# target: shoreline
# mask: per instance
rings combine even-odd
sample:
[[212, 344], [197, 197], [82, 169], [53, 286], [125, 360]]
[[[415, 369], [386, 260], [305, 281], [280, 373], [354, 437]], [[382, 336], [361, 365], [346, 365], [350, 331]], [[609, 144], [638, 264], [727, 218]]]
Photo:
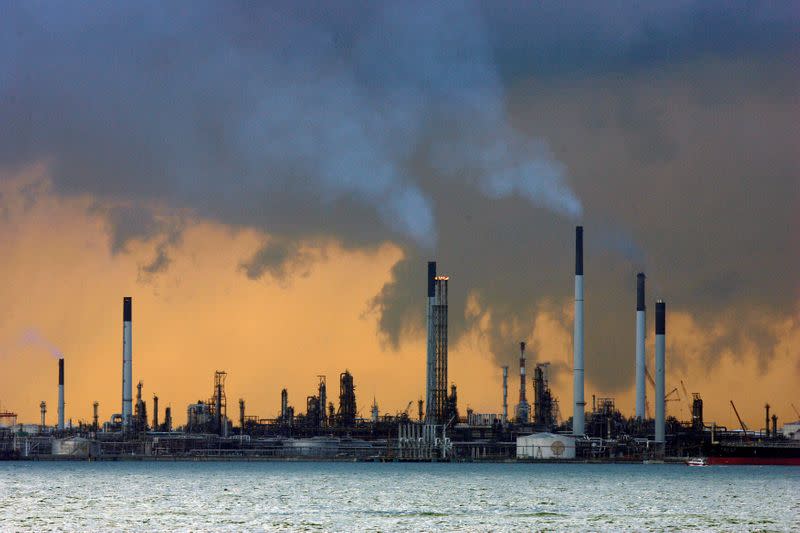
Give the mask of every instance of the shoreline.
[[372, 459], [367, 459], [348, 457], [304, 457], [224, 456], [205, 455], [193, 456], [159, 456], [125, 455], [89, 457], [83, 457], [63, 455], [38, 455], [21, 458], [5, 459], [9, 462], [162, 462], [297, 462], [324, 463], [418, 463], [471, 464], [685, 464], [687, 459], [682, 457], [668, 458], [656, 460], [626, 459], [586, 459], [564, 460], [542, 459], [518, 459], [458, 461], [400, 460], [376, 458]]

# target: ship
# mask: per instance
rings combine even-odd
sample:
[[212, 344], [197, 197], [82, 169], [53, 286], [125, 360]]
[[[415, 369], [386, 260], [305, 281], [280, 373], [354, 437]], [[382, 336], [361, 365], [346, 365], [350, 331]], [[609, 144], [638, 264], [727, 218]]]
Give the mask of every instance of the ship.
[[781, 440], [777, 441], [722, 441], [709, 443], [705, 451], [705, 456], [709, 465], [767, 465], [800, 466], [800, 441], [790, 441]]

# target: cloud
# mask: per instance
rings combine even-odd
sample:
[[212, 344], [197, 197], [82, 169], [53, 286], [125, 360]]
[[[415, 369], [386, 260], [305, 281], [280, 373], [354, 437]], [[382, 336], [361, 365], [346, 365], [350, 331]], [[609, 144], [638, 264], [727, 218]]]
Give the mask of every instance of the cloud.
[[[485, 319], [490, 349], [498, 362], [513, 362], [516, 344], [541, 319], [541, 303], [570, 304], [573, 225], [585, 223], [587, 246], [587, 378], [608, 389], [624, 387], [631, 375], [633, 287], [635, 271], [646, 269], [651, 294], [667, 298], [670, 308], [692, 313], [701, 324], [711, 317], [743, 324], [719, 340], [727, 348], [754, 341], [769, 354], [776, 337], [756, 320], [753, 309], [784, 317], [795, 311], [800, 248], [796, 246], [798, 183], [796, 112], [798, 88], [798, 13], [789, 6], [686, 1], [659, 5], [542, 4], [346, 2], [320, 6], [293, 2], [225, 4], [198, 2], [60, 5], [16, 4], [6, 6], [0, 32], [0, 167], [15, 168], [45, 160], [58, 194], [91, 196], [108, 219], [111, 251], [121, 253], [134, 239], [155, 243], [155, 256], [140, 268], [145, 277], [169, 268], [171, 248], [180, 245], [181, 220], [211, 220], [235, 228], [252, 228], [265, 235], [263, 246], [240, 263], [245, 277], [287, 279], [306, 270], [331, 240], [348, 249], [370, 249], [394, 241], [405, 254], [372, 302], [383, 337], [394, 347], [421, 330], [424, 261], [435, 258], [451, 276], [451, 332], [456, 341]], [[556, 312], [547, 316], [567, 326], [568, 317]], [[468, 296], [480, 312], [466, 314]]]

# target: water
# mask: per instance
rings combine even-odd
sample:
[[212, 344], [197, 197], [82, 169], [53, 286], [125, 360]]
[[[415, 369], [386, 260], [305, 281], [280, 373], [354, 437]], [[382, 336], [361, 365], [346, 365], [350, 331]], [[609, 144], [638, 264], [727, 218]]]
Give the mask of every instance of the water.
[[482, 464], [407, 464], [244, 462], [215, 463], [0, 462], [0, 531], [34, 530], [265, 531], [519, 531], [528, 530], [597, 531], [644, 530], [753, 531], [800, 531], [800, 467], [719, 467], [691, 468], [680, 465]]

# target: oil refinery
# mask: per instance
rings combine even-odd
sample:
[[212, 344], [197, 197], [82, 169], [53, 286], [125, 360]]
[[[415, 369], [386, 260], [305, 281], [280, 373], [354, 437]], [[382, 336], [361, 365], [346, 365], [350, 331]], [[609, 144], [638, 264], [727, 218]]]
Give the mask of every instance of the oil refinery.
[[[787, 423], [779, 430], [777, 415], [766, 404], [764, 427], [751, 431], [730, 402], [741, 427], [729, 428], [704, 421], [702, 396], [695, 392], [690, 396], [681, 380], [682, 393], [690, 418], [684, 421], [666, 415], [666, 403], [681, 396], [676, 386], [668, 393], [666, 383], [667, 312], [664, 300], [655, 300], [653, 374], [647, 367], [645, 273], [636, 274], [635, 347], [630, 360], [635, 369], [635, 413], [628, 418], [617, 408], [614, 398], [592, 397], [589, 405], [585, 399], [583, 227], [577, 226], [575, 236], [573, 366], [573, 400], [570, 418], [562, 420], [560, 405], [550, 388], [550, 365], [536, 356], [533, 368], [527, 368], [529, 345], [524, 341], [508, 340], [519, 345], [518, 401], [509, 411], [508, 366], [502, 366], [502, 389], [497, 391], [498, 414], [460, 410], [456, 385], [448, 380], [448, 276], [437, 273], [437, 262], [428, 262], [426, 285], [426, 351], [424, 365], [425, 396], [396, 414], [382, 414], [374, 397], [365, 417], [360, 416], [356, 377], [346, 368], [338, 375], [338, 390], [329, 390], [328, 376], [319, 375], [316, 390], [291, 406], [289, 390], [281, 390], [279, 411], [265, 416], [248, 412], [246, 398], [235, 399], [229, 412], [225, 372], [221, 369], [208, 378], [209, 396], [186, 406], [186, 425], [176, 426], [171, 406], [160, 412], [158, 395], [146, 400], [143, 381], [138, 379], [134, 399], [133, 298], [124, 296], [120, 410], [101, 422], [98, 402], [94, 402], [92, 422], [66, 423], [65, 402], [65, 358], [57, 359], [57, 423], [48, 426], [46, 401], [41, 401], [39, 424], [19, 424], [13, 411], [0, 412], [0, 457], [7, 459], [86, 459], [99, 460], [308, 459], [384, 461], [680, 461], [701, 456], [710, 463], [745, 464], [800, 464], [800, 423]], [[654, 394], [654, 417], [649, 417], [648, 382]], [[527, 389], [528, 369], [533, 373], [530, 402]]]

